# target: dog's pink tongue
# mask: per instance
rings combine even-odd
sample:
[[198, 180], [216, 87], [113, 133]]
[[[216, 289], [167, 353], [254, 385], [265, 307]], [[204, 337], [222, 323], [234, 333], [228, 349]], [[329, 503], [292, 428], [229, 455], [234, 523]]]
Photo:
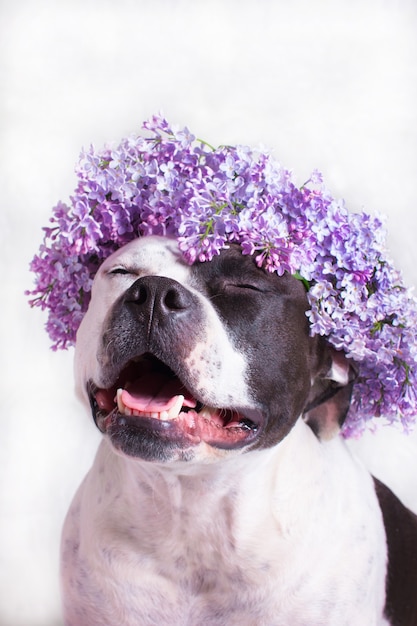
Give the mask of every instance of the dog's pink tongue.
[[149, 372], [133, 382], [127, 384], [127, 388], [122, 390], [122, 400], [125, 406], [133, 410], [145, 412], [157, 412], [168, 411], [175, 403], [179, 394], [184, 396], [183, 406], [194, 408], [196, 405], [196, 401], [186, 390], [178, 379], [171, 379], [167, 380], [166, 376], [153, 372]]

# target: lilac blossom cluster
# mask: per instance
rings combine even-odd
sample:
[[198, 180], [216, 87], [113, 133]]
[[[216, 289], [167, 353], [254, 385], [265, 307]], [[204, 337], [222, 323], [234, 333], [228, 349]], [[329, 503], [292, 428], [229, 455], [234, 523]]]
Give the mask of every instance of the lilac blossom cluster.
[[118, 145], [97, 151], [91, 148], [82, 152], [77, 168], [78, 184], [68, 204], [59, 203], [55, 208], [38, 255], [33, 258], [31, 268], [36, 275], [36, 288], [30, 292], [31, 304], [50, 311], [46, 327], [56, 350], [74, 344], [77, 329], [88, 306], [93, 278], [102, 261], [114, 251], [134, 238], [153, 234], [175, 236], [185, 260], [190, 264], [209, 260], [232, 242], [240, 243], [243, 254], [254, 255], [259, 266], [279, 275], [289, 272], [305, 282], [311, 309], [307, 312], [312, 334], [324, 335], [330, 344], [358, 363], [359, 374], [354, 386], [352, 405], [344, 429], [345, 436], [357, 436], [367, 426], [372, 428], [377, 416], [411, 429], [417, 414], [416, 381], [417, 373], [417, 303], [386, 255], [384, 230], [379, 217], [348, 212], [343, 203], [334, 199], [325, 188], [320, 174], [316, 171], [301, 188], [296, 186], [290, 171], [285, 169], [267, 152], [242, 146], [213, 148], [184, 129], [173, 128], [162, 116], [156, 116], [144, 124], [145, 133], [126, 138]]

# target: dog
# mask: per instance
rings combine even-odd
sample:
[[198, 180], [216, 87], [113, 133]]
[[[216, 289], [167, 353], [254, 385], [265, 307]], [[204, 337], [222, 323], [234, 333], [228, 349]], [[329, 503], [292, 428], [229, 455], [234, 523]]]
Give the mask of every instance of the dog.
[[332, 349], [323, 337], [310, 337], [307, 315], [308, 302], [304, 284], [293, 276], [268, 273], [232, 244], [209, 262], [186, 264], [174, 238], [149, 236], [133, 240], [106, 259], [94, 279], [91, 302], [78, 332], [75, 355], [76, 386], [103, 435], [94, 463], [75, 497], [63, 527], [61, 565], [65, 626], [417, 626], [417, 517], [407, 509], [350, 454], [339, 431], [348, 410], [355, 369], [344, 355]]

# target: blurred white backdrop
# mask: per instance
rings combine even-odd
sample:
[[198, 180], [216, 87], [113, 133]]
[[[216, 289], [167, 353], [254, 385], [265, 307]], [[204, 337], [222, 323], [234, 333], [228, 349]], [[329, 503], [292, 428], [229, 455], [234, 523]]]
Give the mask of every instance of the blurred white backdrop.
[[[1, 314], [0, 559], [0, 626], [60, 626], [58, 571], [58, 549], [61, 524], [74, 491], [91, 463], [98, 440], [94, 427], [72, 396], [72, 352], [52, 353], [43, 327], [45, 316], [28, 308], [23, 292], [33, 284], [27, 265], [41, 242], [41, 232], [57, 199], [67, 199], [75, 185], [74, 166], [81, 146], [101, 145], [137, 130], [144, 119], [160, 110], [174, 123], [183, 124], [212, 144], [229, 143], [263, 144], [274, 148], [281, 163], [294, 170], [301, 185], [313, 168], [321, 169], [331, 190], [356, 210], [364, 207], [387, 214], [391, 251], [409, 283], [417, 284], [415, 181], [417, 164], [417, 16], [413, 0], [206, 0], [59, 0], [2, 0], [0, 7], [0, 78], [1, 82], [0, 149], [1, 208], [0, 221], [2, 288]], [[417, 506], [417, 456], [415, 442], [391, 431], [357, 444], [358, 451], [369, 455], [369, 465], [392, 484], [408, 504]]]

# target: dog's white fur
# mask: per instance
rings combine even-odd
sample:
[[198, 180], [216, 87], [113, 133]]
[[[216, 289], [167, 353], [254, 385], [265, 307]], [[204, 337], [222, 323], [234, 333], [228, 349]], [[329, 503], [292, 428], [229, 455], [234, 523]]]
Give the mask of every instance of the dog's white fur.
[[[103, 439], [93, 466], [77, 493], [66, 520], [62, 543], [62, 573], [66, 626], [211, 626], [381, 626], [389, 624], [383, 617], [387, 553], [383, 523], [371, 476], [350, 454], [340, 437], [321, 443], [300, 418], [289, 434], [275, 447], [247, 452], [215, 450], [202, 442], [193, 462], [149, 463], [117, 453], [107, 439]], [[175, 242], [151, 237], [131, 243], [104, 263], [95, 281], [92, 304], [81, 326], [77, 342], [76, 373], [79, 392], [85, 396], [85, 382], [91, 377], [100, 385], [99, 341], [109, 310], [119, 295], [141, 275], [152, 274], [171, 277], [194, 290], [189, 269], [180, 259]], [[204, 304], [213, 332], [199, 343], [196, 380], [201, 387], [208, 384], [207, 395], [214, 398], [239, 399], [242, 406], [256, 409], [244, 384], [246, 361], [234, 348], [210, 302]], [[228, 374], [235, 373], [232, 385], [209, 370], [213, 355], [224, 361]], [[108, 272], [118, 264], [132, 269], [131, 275], [116, 277]]]
[[[370, 475], [354, 461], [339, 438], [321, 445], [308, 427], [301, 420], [287, 438], [275, 448], [234, 457], [216, 464], [169, 467], [143, 463], [114, 454], [106, 440], [102, 443], [93, 467], [75, 498], [65, 526], [63, 548], [63, 571], [66, 594], [66, 625], [103, 626], [103, 614], [108, 614], [109, 624], [195, 626], [200, 625], [373, 626], [388, 624], [382, 617], [386, 558], [383, 524]], [[80, 603], [89, 607], [86, 622], [77, 613]], [[306, 571], [305, 563], [314, 563], [314, 569]]]

